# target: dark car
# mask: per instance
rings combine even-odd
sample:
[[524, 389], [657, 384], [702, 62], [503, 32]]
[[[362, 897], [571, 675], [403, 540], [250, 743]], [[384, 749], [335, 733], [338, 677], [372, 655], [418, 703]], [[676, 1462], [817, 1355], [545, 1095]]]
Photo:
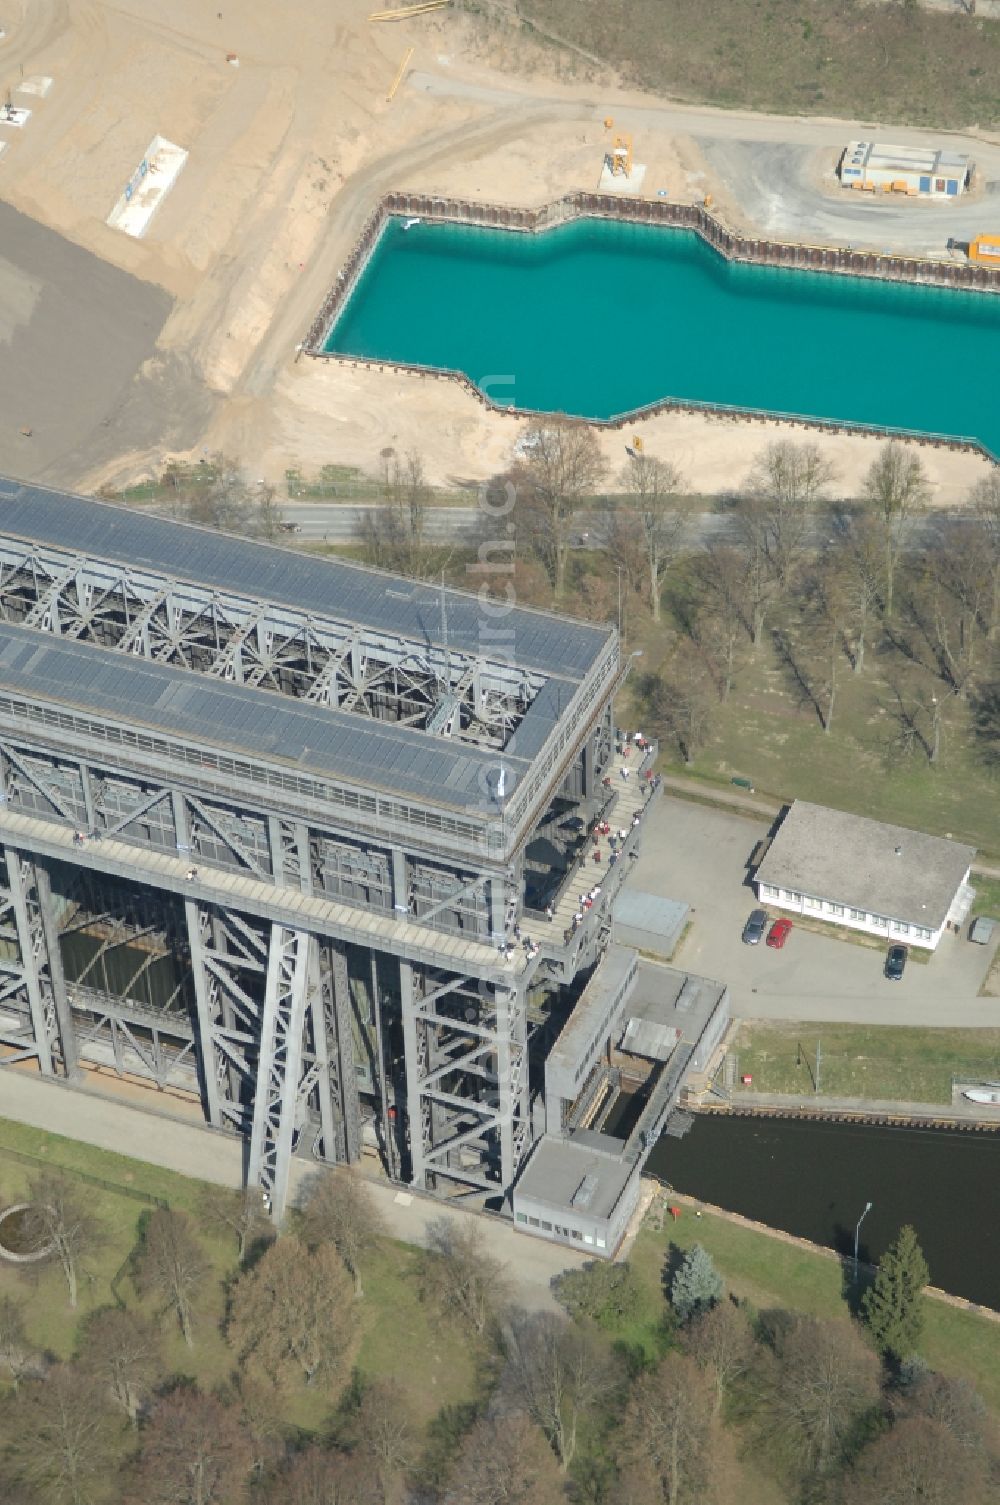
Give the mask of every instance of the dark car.
[[744, 944], [755, 945], [759, 943], [763, 936], [767, 926], [768, 920], [767, 914], [762, 909], [755, 909], [751, 913], [743, 929], [742, 938]]
[[889, 948], [885, 964], [885, 977], [890, 980], [900, 980], [903, 974], [908, 954], [906, 946], [894, 945]]

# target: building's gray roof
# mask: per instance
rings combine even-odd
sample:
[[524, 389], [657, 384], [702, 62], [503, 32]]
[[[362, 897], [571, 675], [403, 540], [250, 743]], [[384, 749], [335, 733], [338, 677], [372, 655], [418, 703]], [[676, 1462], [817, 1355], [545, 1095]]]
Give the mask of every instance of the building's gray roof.
[[614, 903], [613, 917], [616, 924], [643, 931], [672, 940], [688, 915], [689, 907], [686, 903], [665, 898], [655, 894], [625, 887]]
[[[443, 647], [441, 589], [349, 563], [313, 557], [273, 544], [244, 540], [210, 529], [157, 517], [145, 512], [0, 478], [0, 534], [143, 568], [220, 591], [243, 595]], [[446, 590], [447, 646], [456, 651], [502, 659], [528, 669], [580, 683], [607, 643], [611, 629], [521, 607], [486, 614], [476, 594]]]
[[754, 876], [759, 881], [880, 916], [936, 930], [943, 922], [975, 855], [975, 847], [798, 800], [794, 801]]
[[[341, 778], [360, 787], [396, 792], [447, 807], [462, 809], [483, 808], [484, 816], [495, 818], [498, 812], [483, 791], [494, 786], [500, 754], [373, 719], [362, 722], [354, 715], [191, 673], [129, 655], [117, 654], [74, 640], [43, 636], [32, 630], [0, 623], [0, 691], [9, 690], [35, 700], [69, 706], [133, 728], [149, 729], [180, 739], [189, 739], [309, 773]], [[502, 753], [511, 785], [524, 774], [527, 759]]]
[[571, 1014], [548, 1054], [545, 1068], [550, 1072], [559, 1072], [564, 1083], [570, 1081], [580, 1061], [588, 1055], [594, 1038], [607, 1031], [613, 1015], [620, 1013], [620, 1009], [613, 1009], [616, 998], [621, 1002], [623, 991], [637, 970], [637, 953], [629, 948], [613, 945], [608, 949], [576, 1003]]
[[607, 1151], [593, 1143], [598, 1136], [588, 1136], [586, 1142], [574, 1138], [563, 1139], [547, 1134], [539, 1139], [515, 1186], [515, 1205], [520, 1197], [585, 1218], [604, 1220], [610, 1218], [637, 1166], [637, 1161], [622, 1158], [620, 1141], [609, 1139]]
[[[726, 990], [724, 984], [663, 965], [642, 962], [639, 967], [635, 989], [627, 1005], [628, 1024], [622, 1041], [624, 1050], [635, 1049], [637, 1054], [667, 1058], [654, 1051], [641, 1049], [641, 1043], [652, 1044], [659, 1038], [662, 1045], [681, 1040], [693, 1045], [698, 1042]], [[627, 1044], [630, 1029], [635, 1045]]]

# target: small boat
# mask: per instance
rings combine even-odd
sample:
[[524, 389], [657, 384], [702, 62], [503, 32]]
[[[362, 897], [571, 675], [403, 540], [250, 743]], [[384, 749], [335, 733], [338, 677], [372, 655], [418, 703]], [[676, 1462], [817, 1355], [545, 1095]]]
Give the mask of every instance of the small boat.
[[411, 217], [403, 220], [402, 228], [404, 231], [408, 231], [413, 227], [421, 223], [420, 217]]
[[963, 1096], [970, 1101], [975, 1103], [1000, 1107], [1000, 1090], [991, 1090], [971, 1089], [963, 1092]]

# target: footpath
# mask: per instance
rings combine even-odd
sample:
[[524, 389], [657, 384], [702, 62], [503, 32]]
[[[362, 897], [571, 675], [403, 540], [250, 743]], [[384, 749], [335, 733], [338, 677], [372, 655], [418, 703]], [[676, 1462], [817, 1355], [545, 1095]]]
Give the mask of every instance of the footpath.
[[[9, 1069], [0, 1074], [0, 1116], [213, 1185], [240, 1187], [243, 1179], [243, 1144], [238, 1138], [210, 1132], [195, 1123], [117, 1101], [59, 1082], [49, 1082]], [[559, 1310], [550, 1290], [552, 1278], [564, 1270], [581, 1266], [586, 1258], [571, 1249], [518, 1233], [507, 1220], [450, 1205], [426, 1194], [399, 1188], [365, 1173], [364, 1164], [359, 1168], [393, 1239], [419, 1246], [426, 1245], [428, 1224], [442, 1218], [458, 1223], [478, 1222], [490, 1253], [504, 1264], [515, 1301], [530, 1310]], [[292, 1206], [303, 1184], [320, 1168], [315, 1161], [293, 1158], [288, 1202]]]
[[866, 1122], [878, 1121], [896, 1124], [951, 1125], [965, 1129], [1000, 1132], [1000, 1107], [992, 1108], [961, 1100], [948, 1104], [831, 1096], [732, 1091], [726, 1105], [707, 1102], [699, 1106], [700, 1112], [739, 1115], [764, 1115], [813, 1119], [840, 1118]]

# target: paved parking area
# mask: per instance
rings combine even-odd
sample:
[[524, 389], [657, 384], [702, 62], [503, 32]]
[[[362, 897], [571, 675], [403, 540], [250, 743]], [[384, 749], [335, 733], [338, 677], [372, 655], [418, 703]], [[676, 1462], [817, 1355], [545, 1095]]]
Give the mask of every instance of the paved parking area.
[[684, 969], [729, 983], [733, 1016], [964, 1027], [1000, 1025], [1000, 999], [977, 997], [995, 948], [973, 945], [963, 936], [946, 936], [927, 965], [910, 960], [901, 983], [889, 982], [882, 975], [884, 948], [880, 950], [795, 927], [782, 951], [741, 943], [742, 926], [756, 901], [748, 882], [750, 857], [757, 843], [768, 834], [768, 822], [712, 809], [689, 801], [665, 797], [648, 813], [641, 854], [629, 886], [690, 903], [692, 927], [675, 959]]

